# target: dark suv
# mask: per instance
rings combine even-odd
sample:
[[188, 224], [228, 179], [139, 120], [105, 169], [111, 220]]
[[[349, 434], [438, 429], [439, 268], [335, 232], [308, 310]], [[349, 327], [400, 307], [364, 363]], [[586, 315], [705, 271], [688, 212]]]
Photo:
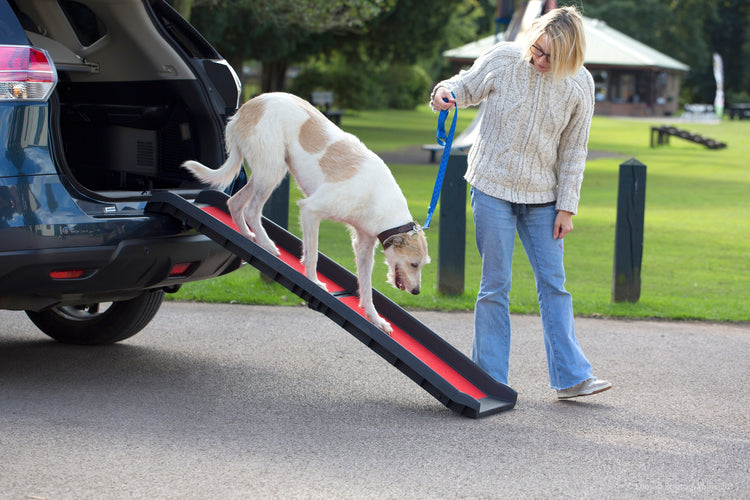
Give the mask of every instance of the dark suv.
[[23, 310], [42, 331], [59, 341], [84, 344], [107, 344], [130, 337], [142, 329], [155, 315], [166, 292], [175, 292], [183, 283], [218, 276], [239, 268], [241, 261], [224, 249], [170, 217], [143, 211], [153, 191], [170, 189], [190, 198], [200, 188], [179, 165], [186, 159], [197, 159], [207, 165], [220, 165], [224, 159], [223, 132], [226, 120], [238, 107], [239, 89], [237, 75], [213, 48], [163, 0], [0, 0], [0, 309]]

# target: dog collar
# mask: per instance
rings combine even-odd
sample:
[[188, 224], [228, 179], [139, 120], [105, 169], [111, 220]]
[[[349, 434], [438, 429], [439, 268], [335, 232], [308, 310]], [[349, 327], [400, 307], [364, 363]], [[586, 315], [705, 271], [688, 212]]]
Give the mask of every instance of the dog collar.
[[409, 222], [407, 224], [386, 230], [377, 235], [382, 245], [384, 250], [392, 246], [392, 237], [398, 234], [404, 233], [412, 231], [419, 230], [419, 226], [414, 222]]

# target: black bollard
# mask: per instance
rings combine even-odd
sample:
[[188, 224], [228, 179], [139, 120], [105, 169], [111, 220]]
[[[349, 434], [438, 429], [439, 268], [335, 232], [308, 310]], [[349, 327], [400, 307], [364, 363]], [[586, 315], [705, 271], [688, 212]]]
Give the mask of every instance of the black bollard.
[[[263, 208], [263, 215], [284, 229], [288, 229], [289, 211], [290, 185], [290, 177], [288, 173], [269, 198]], [[274, 280], [260, 271], [260, 276], [263, 281], [271, 284]]]
[[284, 229], [288, 229], [289, 211], [290, 187], [290, 177], [288, 173], [276, 188], [265, 204], [263, 210], [263, 215]]
[[437, 283], [439, 293], [446, 295], [459, 295], [464, 292], [465, 272], [466, 214], [466, 182], [463, 177], [467, 167], [467, 154], [460, 152], [456, 152], [451, 155], [447, 163], [440, 200], [438, 258]]
[[617, 209], [612, 296], [612, 302], [637, 302], [640, 296], [641, 284], [641, 278], [640, 273], [643, 253], [646, 176], [646, 166], [635, 159], [630, 159], [620, 165]]

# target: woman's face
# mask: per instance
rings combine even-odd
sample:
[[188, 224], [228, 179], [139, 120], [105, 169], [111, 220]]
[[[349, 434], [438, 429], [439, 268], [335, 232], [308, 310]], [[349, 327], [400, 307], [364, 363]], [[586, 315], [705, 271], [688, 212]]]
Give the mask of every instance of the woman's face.
[[550, 46], [548, 38], [546, 34], [542, 34], [531, 47], [532, 61], [534, 68], [541, 73], [546, 73], [551, 70], [550, 53]]

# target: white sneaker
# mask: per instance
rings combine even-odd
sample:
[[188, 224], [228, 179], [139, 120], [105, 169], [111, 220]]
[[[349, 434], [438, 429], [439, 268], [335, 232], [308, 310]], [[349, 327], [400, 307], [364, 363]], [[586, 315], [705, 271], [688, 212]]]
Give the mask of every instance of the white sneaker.
[[595, 376], [571, 387], [557, 391], [558, 399], [565, 399], [596, 394], [607, 390], [611, 388], [612, 384], [605, 380], [598, 380]]

